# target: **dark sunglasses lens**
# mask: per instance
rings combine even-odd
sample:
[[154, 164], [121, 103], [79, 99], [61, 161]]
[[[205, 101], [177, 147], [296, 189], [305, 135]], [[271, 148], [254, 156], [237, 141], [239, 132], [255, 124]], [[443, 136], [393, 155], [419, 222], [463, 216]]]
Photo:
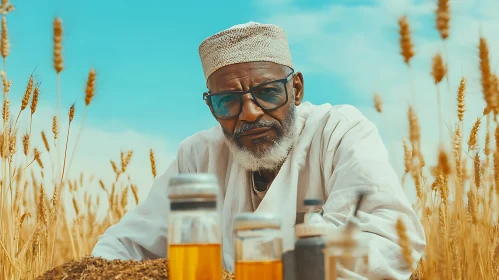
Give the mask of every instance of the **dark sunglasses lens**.
[[273, 83], [267, 84], [257, 88], [256, 87], [254, 91], [254, 95], [260, 105], [265, 109], [273, 109], [282, 105], [286, 102], [286, 89], [284, 84], [280, 82], [275, 82]]
[[240, 100], [241, 96], [239, 94], [227, 93], [222, 94], [210, 95], [212, 109], [215, 115], [220, 118], [227, 118], [232, 117], [238, 114], [240, 109]]

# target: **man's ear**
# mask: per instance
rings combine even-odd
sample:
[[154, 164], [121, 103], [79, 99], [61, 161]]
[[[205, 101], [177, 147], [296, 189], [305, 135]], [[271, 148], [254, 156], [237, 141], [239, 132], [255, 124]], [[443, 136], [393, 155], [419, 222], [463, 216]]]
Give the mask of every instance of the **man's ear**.
[[297, 72], [294, 76], [292, 80], [294, 93], [294, 101], [296, 106], [300, 105], [303, 99], [304, 93], [304, 82], [303, 75], [301, 72]]
[[205, 97], [208, 93], [209, 92], [204, 92], [203, 95], [203, 100], [204, 100], [206, 105], [209, 106], [209, 102], [207, 97], [206, 99]]

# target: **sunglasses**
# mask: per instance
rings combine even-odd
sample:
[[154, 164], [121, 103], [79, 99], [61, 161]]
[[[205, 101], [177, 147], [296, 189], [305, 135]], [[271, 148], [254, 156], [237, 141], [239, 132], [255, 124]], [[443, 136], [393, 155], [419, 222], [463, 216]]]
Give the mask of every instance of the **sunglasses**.
[[293, 77], [294, 72], [292, 72], [285, 78], [267, 82], [258, 85], [246, 91], [226, 91], [215, 93], [211, 93], [210, 91], [203, 93], [203, 100], [207, 101], [208, 104], [213, 115], [218, 119], [229, 119], [239, 115], [242, 111], [243, 95], [250, 94], [257, 105], [265, 111], [274, 110], [279, 108], [286, 104], [288, 100], [288, 93], [286, 85]]

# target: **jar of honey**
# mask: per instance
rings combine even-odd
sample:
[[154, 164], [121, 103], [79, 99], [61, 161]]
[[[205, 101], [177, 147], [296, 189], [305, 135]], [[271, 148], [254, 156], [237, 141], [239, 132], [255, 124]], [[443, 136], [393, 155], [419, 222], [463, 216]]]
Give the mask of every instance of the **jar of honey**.
[[281, 222], [279, 217], [271, 214], [263, 213], [244, 213], [237, 215], [234, 222], [235, 244], [235, 279], [240, 280], [283, 280], [282, 252], [282, 239], [280, 227]]
[[168, 193], [170, 204], [170, 212], [168, 216], [168, 235], [167, 240], [168, 246], [167, 250], [168, 256], [168, 280], [222, 280], [222, 250], [221, 241], [220, 218], [217, 208], [217, 201], [219, 194], [219, 188], [217, 179], [213, 174], [190, 173], [188, 174], [181, 174], [171, 178], [169, 182]]

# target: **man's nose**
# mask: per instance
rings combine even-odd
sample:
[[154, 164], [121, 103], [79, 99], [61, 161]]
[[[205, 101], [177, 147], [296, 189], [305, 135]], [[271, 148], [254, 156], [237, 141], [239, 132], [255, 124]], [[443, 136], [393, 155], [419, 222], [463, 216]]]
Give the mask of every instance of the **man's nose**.
[[254, 122], [260, 118], [264, 115], [264, 111], [258, 105], [255, 101], [250, 94], [249, 94], [242, 96], [242, 109], [238, 119], [247, 122]]

